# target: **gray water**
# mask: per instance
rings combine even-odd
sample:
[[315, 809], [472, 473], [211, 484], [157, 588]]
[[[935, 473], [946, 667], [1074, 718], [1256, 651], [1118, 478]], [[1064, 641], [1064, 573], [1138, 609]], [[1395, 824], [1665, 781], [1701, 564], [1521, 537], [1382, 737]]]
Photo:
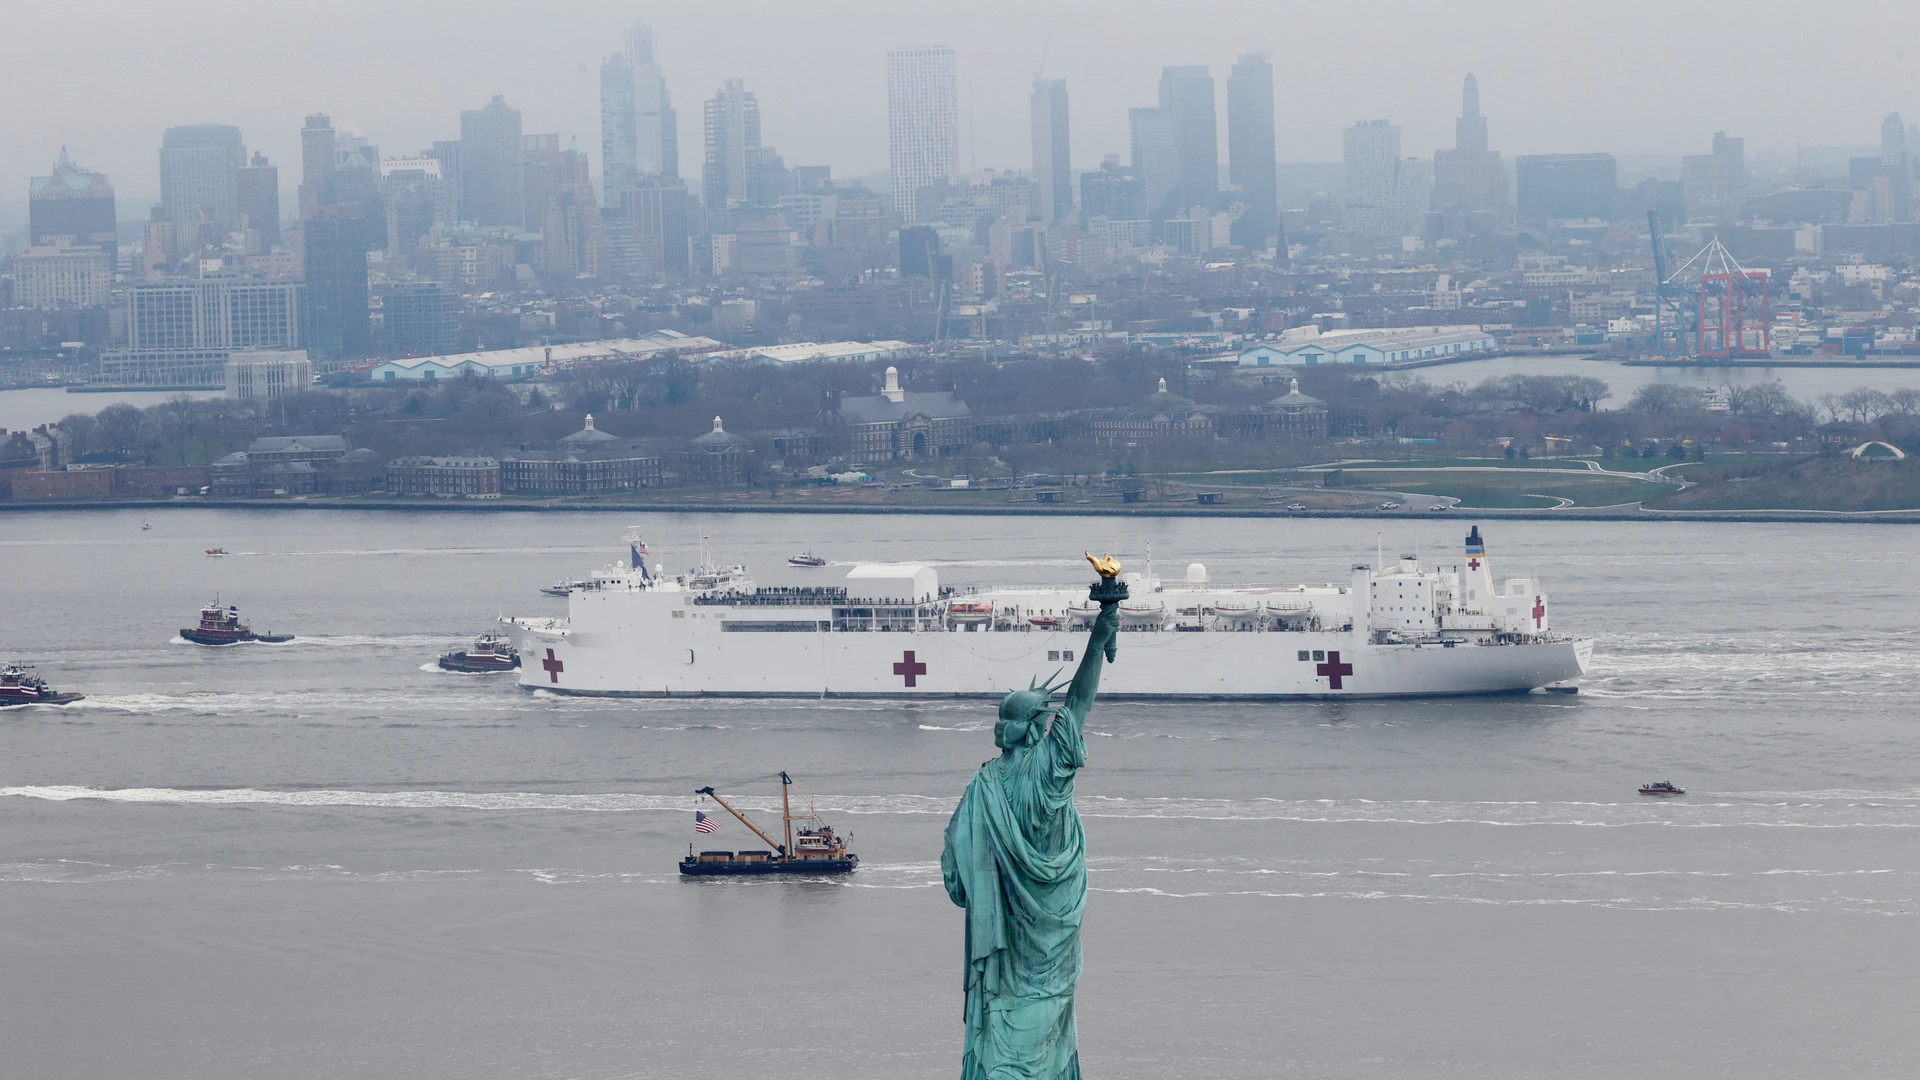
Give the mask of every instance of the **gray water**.
[[[1336, 580], [1375, 543], [1373, 522], [361, 513], [184, 510], [92, 513], [0, 515], [0, 656], [29, 660], [84, 703], [0, 712], [0, 1075], [46, 1077], [952, 1077], [959, 1061], [961, 920], [937, 883], [941, 827], [973, 768], [992, 753], [988, 703], [629, 701], [560, 698], [430, 666], [501, 613], [560, 613], [536, 588], [614, 558], [622, 525], [644, 520], [657, 558], [684, 566], [703, 527], [719, 553], [793, 582], [783, 556], [808, 546], [835, 559], [937, 559], [945, 582], [1080, 582], [1080, 549], [1110, 549], [1138, 567], [1150, 542], [1162, 574], [1202, 560], [1217, 580]], [[1661, 1065], [1702, 1076], [1910, 1075], [1920, 1042], [1912, 1017], [1920, 965], [1920, 757], [1913, 734], [1920, 530], [1896, 526], [1499, 522], [1487, 532], [1496, 565], [1546, 574], [1561, 628], [1597, 636], [1596, 668], [1581, 696], [1253, 705], [1098, 704], [1079, 790], [1092, 866], [1079, 1011], [1086, 1075], [1109, 1078], [1600, 1076]], [[767, 807], [782, 767], [852, 839], [863, 869], [841, 882], [680, 882], [673, 866], [693, 839], [690, 789], [710, 782]], [[170, 640], [214, 593], [296, 643], [208, 651]], [[1385, 547], [1450, 556], [1468, 521], [1389, 522]], [[1669, 776], [1692, 791], [1681, 801], [1640, 799], [1637, 784]], [[760, 847], [733, 823], [701, 846]]]

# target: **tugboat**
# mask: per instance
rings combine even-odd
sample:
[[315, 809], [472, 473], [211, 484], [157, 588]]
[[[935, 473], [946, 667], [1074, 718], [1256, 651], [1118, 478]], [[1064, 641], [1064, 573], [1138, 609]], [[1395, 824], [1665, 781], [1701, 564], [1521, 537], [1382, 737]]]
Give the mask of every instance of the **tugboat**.
[[246, 642], [281, 643], [293, 640], [294, 635], [257, 634], [251, 630], [250, 625], [240, 620], [236, 606], [221, 607], [217, 601], [200, 609], [199, 626], [180, 629], [180, 635], [191, 643], [209, 646], [223, 646]]
[[32, 669], [15, 664], [7, 664], [0, 672], [0, 707], [34, 704], [64, 705], [83, 699], [84, 695], [71, 693], [59, 693], [50, 689], [43, 680], [31, 673]]
[[786, 843], [778, 843], [707, 785], [694, 793], [712, 799], [774, 850], [738, 851], [701, 851], [696, 854], [690, 844], [688, 857], [679, 863], [679, 874], [688, 877], [716, 876], [823, 875], [851, 873], [858, 865], [858, 856], [848, 852], [845, 843], [830, 826], [824, 825], [810, 807], [802, 814], [793, 813], [788, 789], [792, 786], [792, 779], [783, 771], [778, 775], [782, 785], [782, 812]]
[[478, 637], [469, 649], [442, 654], [437, 665], [447, 671], [467, 673], [490, 673], [511, 671], [520, 667], [520, 657], [505, 637], [489, 632]]
[[801, 567], [823, 567], [827, 565], [828, 559], [813, 553], [810, 549], [803, 553], [790, 556], [787, 560], [790, 566]]
[[1649, 783], [1638, 788], [1639, 795], [1664, 797], [1685, 795], [1686, 791], [1669, 781], [1663, 780]]

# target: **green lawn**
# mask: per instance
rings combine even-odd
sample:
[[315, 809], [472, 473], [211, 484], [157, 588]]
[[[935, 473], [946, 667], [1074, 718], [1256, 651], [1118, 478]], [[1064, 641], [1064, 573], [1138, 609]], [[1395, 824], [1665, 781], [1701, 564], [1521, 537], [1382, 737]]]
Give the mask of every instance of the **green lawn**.
[[1645, 500], [1673, 492], [1671, 485], [1593, 474], [1558, 477], [1538, 474], [1450, 473], [1422, 470], [1380, 470], [1367, 470], [1364, 478], [1348, 473], [1342, 486], [1360, 486], [1458, 498], [1464, 507], [1515, 508], [1554, 506], [1559, 498], [1571, 499], [1575, 506], [1606, 506]]

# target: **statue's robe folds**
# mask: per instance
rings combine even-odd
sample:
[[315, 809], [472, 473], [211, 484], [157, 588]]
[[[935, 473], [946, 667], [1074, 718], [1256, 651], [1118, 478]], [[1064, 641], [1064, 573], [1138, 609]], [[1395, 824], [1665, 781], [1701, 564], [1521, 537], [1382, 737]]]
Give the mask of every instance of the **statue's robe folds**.
[[1079, 1080], [1073, 993], [1082, 967], [1080, 932], [1087, 890], [1083, 831], [1072, 800], [1074, 773], [1086, 763], [1080, 716], [1070, 706], [1057, 713], [1045, 736], [983, 765], [968, 787], [947, 828], [942, 864], [945, 886], [954, 903], [966, 907], [965, 1039], [961, 1080]]

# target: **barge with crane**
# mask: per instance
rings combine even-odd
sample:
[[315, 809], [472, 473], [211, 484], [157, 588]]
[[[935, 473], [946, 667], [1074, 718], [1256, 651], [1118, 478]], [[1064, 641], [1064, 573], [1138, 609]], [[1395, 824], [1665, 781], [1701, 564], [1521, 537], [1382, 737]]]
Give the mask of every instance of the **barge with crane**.
[[714, 850], [695, 852], [690, 844], [688, 856], [679, 863], [679, 873], [685, 877], [795, 875], [833, 875], [849, 873], [858, 867], [859, 857], [847, 850], [846, 842], [809, 807], [802, 813], [794, 813], [790, 792], [793, 781], [785, 771], [778, 773], [781, 784], [781, 812], [785, 843], [777, 842], [710, 785], [696, 790], [695, 794], [712, 800], [768, 845], [769, 850]]

